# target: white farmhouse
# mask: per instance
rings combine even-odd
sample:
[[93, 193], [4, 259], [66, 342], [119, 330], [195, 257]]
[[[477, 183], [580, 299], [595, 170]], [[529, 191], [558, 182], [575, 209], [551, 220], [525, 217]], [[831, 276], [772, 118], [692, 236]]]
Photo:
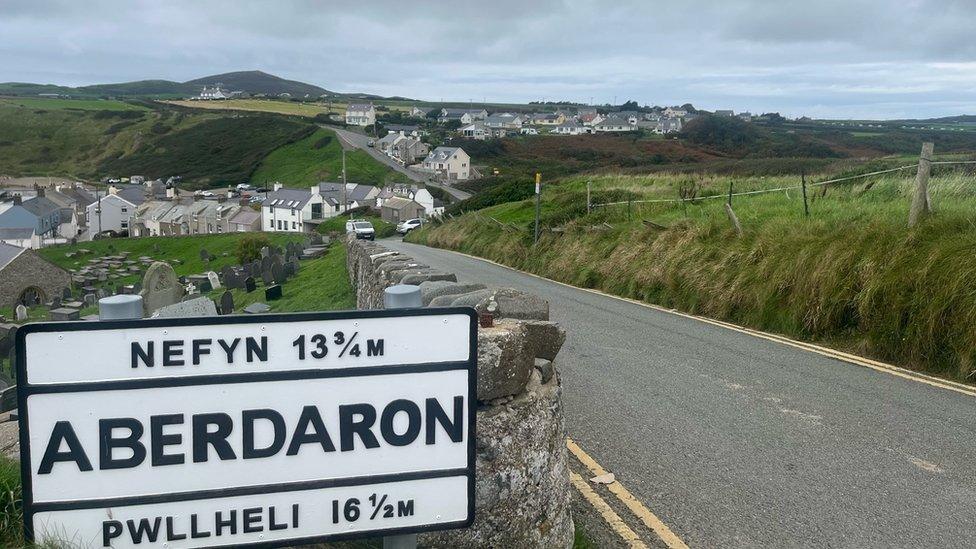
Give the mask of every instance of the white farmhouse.
[[323, 210], [323, 199], [317, 186], [313, 186], [310, 190], [300, 189], [286, 189], [279, 183], [275, 183], [273, 192], [269, 193], [262, 205], [262, 213], [261, 230], [268, 232], [311, 232], [312, 226], [306, 227], [307, 222], [317, 222], [324, 219]]
[[360, 104], [350, 103], [347, 107], [345, 117], [345, 123], [349, 125], [364, 126], [368, 126], [374, 124], [376, 119], [376, 112], [373, 104]]
[[458, 147], [442, 147], [435, 148], [424, 160], [423, 163], [423, 168], [434, 172], [437, 177], [449, 180], [466, 180], [470, 178], [470, 156], [462, 149]]
[[610, 116], [592, 128], [597, 132], [627, 132], [636, 130], [636, 126], [631, 124], [629, 120], [614, 116]]

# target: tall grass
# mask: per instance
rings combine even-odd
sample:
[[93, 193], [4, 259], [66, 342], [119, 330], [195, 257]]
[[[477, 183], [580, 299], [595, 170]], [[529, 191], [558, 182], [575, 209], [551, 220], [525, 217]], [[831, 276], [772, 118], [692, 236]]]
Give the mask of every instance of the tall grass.
[[[864, 182], [827, 187], [825, 196], [815, 187], [808, 189], [810, 216], [805, 218], [800, 190], [734, 198], [733, 204], [745, 232], [738, 238], [725, 215], [722, 198], [680, 204], [631, 204], [601, 208], [586, 214], [585, 180], [573, 180], [546, 190], [542, 216], [543, 234], [536, 249], [531, 246], [532, 201], [515, 202], [486, 209], [411, 235], [411, 239], [488, 258], [557, 280], [801, 338], [821, 341], [917, 369], [964, 380], [976, 369], [976, 181], [971, 174], [936, 175], [930, 186], [935, 215], [913, 229], [906, 228], [913, 173], [879, 179], [866, 191]], [[611, 176], [591, 179], [594, 202], [677, 197], [677, 189], [697, 181], [697, 177], [669, 175], [644, 177]], [[798, 184], [797, 178], [731, 179], [736, 192]], [[727, 192], [730, 179], [716, 178], [702, 182], [699, 197]]]

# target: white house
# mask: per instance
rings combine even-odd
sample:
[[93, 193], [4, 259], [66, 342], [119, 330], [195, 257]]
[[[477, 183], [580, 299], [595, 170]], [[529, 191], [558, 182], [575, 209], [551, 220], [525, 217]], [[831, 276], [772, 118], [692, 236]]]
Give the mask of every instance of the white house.
[[685, 116], [689, 113], [685, 110], [677, 107], [667, 107], [663, 112], [664, 116], [668, 118], [680, 118]]
[[631, 124], [629, 120], [612, 116], [611, 116], [592, 127], [597, 132], [627, 132], [636, 130], [636, 126]]
[[434, 172], [438, 177], [449, 180], [466, 180], [470, 178], [470, 156], [462, 149], [458, 147], [442, 147], [435, 148], [424, 160], [423, 163], [423, 168]]
[[129, 220], [138, 206], [143, 202], [127, 194], [123, 196], [110, 190], [110, 194], [101, 197], [96, 201], [86, 207], [87, 226], [93, 235], [105, 231], [129, 231]]
[[286, 189], [279, 183], [275, 183], [273, 192], [269, 193], [262, 205], [262, 213], [261, 230], [268, 232], [310, 232], [312, 227], [306, 225], [315, 225], [326, 217], [323, 212], [323, 198], [317, 185], [312, 187], [308, 190], [302, 189]]
[[428, 190], [424, 188], [421, 188], [411, 193], [410, 197], [416, 202], [423, 206], [425, 213], [427, 217], [438, 216], [444, 213], [444, 206], [442, 202], [434, 198]]
[[364, 126], [368, 126], [374, 124], [376, 119], [376, 112], [373, 104], [360, 104], [350, 103], [347, 107], [345, 117], [345, 123], [349, 125]]
[[552, 133], [563, 135], [577, 135], [593, 133], [594, 129], [590, 127], [581, 124], [574, 120], [569, 120], [552, 129]]
[[491, 137], [491, 130], [485, 126], [484, 122], [475, 122], [459, 128], [458, 133], [463, 137], [479, 140], [484, 140]]
[[522, 127], [523, 123], [522, 118], [516, 114], [508, 113], [496, 113], [485, 118], [484, 123], [485, 126], [491, 128], [517, 129]]
[[212, 87], [205, 86], [197, 98], [203, 100], [219, 100], [231, 98], [231, 94], [222, 89], [219, 85]]

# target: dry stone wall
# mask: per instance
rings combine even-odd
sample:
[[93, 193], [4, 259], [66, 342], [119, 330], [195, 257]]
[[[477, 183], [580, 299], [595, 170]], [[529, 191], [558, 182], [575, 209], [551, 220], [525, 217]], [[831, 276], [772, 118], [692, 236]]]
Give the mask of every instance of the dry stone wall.
[[476, 456], [476, 518], [472, 528], [421, 535], [421, 546], [460, 548], [513, 547], [572, 548], [574, 533], [560, 382], [554, 362], [565, 337], [565, 332], [549, 319], [549, 305], [544, 299], [512, 289], [491, 289], [480, 283], [458, 283], [455, 274], [437, 271], [405, 255], [368, 241], [348, 240], [348, 271], [357, 293], [357, 306], [362, 309], [383, 308], [383, 289], [399, 283], [420, 286], [424, 306], [471, 306], [481, 312], [494, 302], [494, 326], [478, 331], [478, 398]]

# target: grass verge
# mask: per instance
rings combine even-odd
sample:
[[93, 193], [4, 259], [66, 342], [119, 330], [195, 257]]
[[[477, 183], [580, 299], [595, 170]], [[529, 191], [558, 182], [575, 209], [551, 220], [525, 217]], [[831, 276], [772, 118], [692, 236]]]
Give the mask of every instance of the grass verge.
[[968, 380], [976, 365], [976, 290], [971, 283], [976, 275], [976, 206], [972, 174], [940, 175], [932, 180], [931, 195], [937, 214], [912, 230], [906, 227], [912, 184], [911, 176], [882, 179], [867, 189], [864, 184], [810, 189], [810, 217], [804, 215], [802, 194], [798, 190], [736, 198], [733, 203], [745, 233], [739, 238], [732, 230], [721, 199], [701, 200], [727, 191], [730, 181], [737, 192], [798, 183], [790, 178], [714, 179], [701, 184], [695, 201], [671, 204], [627, 204], [628, 199], [656, 199], [676, 196], [678, 190], [699, 182], [697, 178], [674, 176], [592, 178], [593, 202], [624, 202], [587, 213], [585, 180], [571, 180], [547, 189], [542, 209], [542, 234], [537, 247], [532, 244], [534, 204], [529, 200], [494, 206], [409, 235], [409, 240], [477, 255], [559, 281], [798, 338], [815, 341], [953, 379]]

